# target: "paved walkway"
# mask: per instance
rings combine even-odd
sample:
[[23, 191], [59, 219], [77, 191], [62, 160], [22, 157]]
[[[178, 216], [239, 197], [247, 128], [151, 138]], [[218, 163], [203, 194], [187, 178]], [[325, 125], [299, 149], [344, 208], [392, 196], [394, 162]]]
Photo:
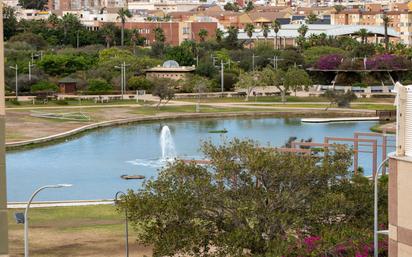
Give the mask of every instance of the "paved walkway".
[[[110, 205], [114, 204], [114, 200], [109, 199], [107, 200], [89, 200], [67, 201], [51, 201], [37, 202], [33, 202], [30, 206], [30, 208], [36, 208], [57, 207], [78, 206], [82, 206], [103, 205]], [[10, 202], [6, 205], [8, 209], [21, 209], [26, 208], [27, 203], [23, 202]]]

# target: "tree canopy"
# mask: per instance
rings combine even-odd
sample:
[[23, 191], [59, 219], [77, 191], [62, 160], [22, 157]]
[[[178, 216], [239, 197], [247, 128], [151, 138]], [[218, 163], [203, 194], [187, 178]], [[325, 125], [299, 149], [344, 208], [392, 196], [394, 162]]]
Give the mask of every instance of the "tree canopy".
[[[234, 139], [218, 146], [206, 141], [202, 147], [203, 155], [211, 163], [205, 166], [178, 161], [171, 163], [159, 173], [158, 178], [146, 181], [140, 191], [130, 191], [127, 197], [129, 218], [136, 229], [138, 242], [154, 246], [154, 256], [190, 255], [195, 256], [293, 256], [362, 256], [369, 256], [371, 247], [373, 218], [372, 183], [362, 176], [352, 176], [350, 171], [351, 155], [347, 149], [338, 146], [324, 157], [276, 152], [271, 149], [262, 147], [254, 142]], [[380, 215], [385, 215], [386, 180], [381, 178], [380, 189], [383, 197], [380, 201]]]

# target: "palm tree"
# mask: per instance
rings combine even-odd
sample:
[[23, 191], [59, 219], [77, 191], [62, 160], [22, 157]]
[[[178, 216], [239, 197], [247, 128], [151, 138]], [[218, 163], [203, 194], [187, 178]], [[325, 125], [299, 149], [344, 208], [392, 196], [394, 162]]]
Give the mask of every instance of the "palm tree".
[[76, 15], [70, 13], [66, 13], [62, 18], [60, 23], [63, 29], [64, 35], [64, 39], [66, 43], [67, 41], [67, 37], [68, 31], [69, 29], [73, 29], [75, 30], [79, 28], [80, 24], [80, 22]]
[[264, 26], [263, 24], [263, 30], [262, 28], [264, 39], [265, 37], [265, 42], [267, 39], [268, 35], [270, 31], [270, 30], [269, 26], [265, 24]]
[[198, 35], [200, 39], [201, 42], [204, 42], [206, 37], [208, 36], [208, 32], [207, 30], [202, 28], [198, 33]]
[[47, 20], [48, 24], [49, 24], [54, 28], [55, 28], [59, 25], [60, 21], [59, 17], [56, 14], [52, 13], [48, 18]]
[[115, 19], [120, 19], [121, 21], [121, 46], [124, 46], [124, 31], [125, 23], [127, 18], [131, 18], [132, 16], [132, 15], [128, 9], [120, 8], [117, 14], [118, 14], [117, 18]]
[[366, 44], [367, 42], [367, 38], [369, 35], [370, 34], [368, 30], [364, 28], [360, 29], [357, 33], [361, 38], [361, 44]]
[[308, 26], [307, 26], [303, 24], [303, 25], [298, 28], [298, 30], [297, 30], [300, 35], [300, 36], [305, 37], [307, 32], [308, 32]]
[[308, 25], [307, 27], [304, 23], [303, 25], [299, 27], [297, 31], [298, 31], [299, 35], [296, 40], [299, 47], [301, 51], [305, 48], [306, 38], [307, 37], [305, 37], [308, 31]]
[[139, 34], [138, 30], [134, 29], [132, 32], [131, 36], [131, 40], [133, 43], [133, 52], [135, 55], [136, 51], [136, 45], [139, 40], [140, 36], [140, 32]]
[[385, 40], [384, 38], [385, 44], [385, 50], [388, 51], [389, 47], [389, 43], [388, 30], [388, 26], [391, 21], [391, 20], [385, 13], [382, 19], [384, 24], [384, 34]]
[[164, 43], [165, 41], [165, 37], [163, 29], [159, 27], [158, 27], [153, 30], [153, 31], [155, 35], [153, 36], [155, 36], [155, 40], [156, 42], [160, 42]]
[[115, 35], [114, 25], [112, 23], [108, 23], [101, 29], [102, 33], [102, 37], [103, 36], [106, 43], [106, 47], [109, 48], [114, 39]]
[[278, 49], [278, 32], [280, 31], [281, 27], [281, 25], [279, 21], [278, 20], [274, 20], [272, 23], [272, 29], [274, 30], [275, 34], [275, 43], [274, 48], [277, 49]]
[[[247, 23], [244, 30], [249, 38], [250, 40], [251, 41], [251, 39], [253, 35], [253, 33], [255, 29], [254, 25], [250, 23]], [[250, 42], [249, 46], [251, 49], [252, 42], [251, 42]]]
[[215, 32], [216, 41], [219, 43], [221, 42], [224, 36], [224, 32], [219, 28], [217, 28]]
[[307, 16], [306, 20], [308, 24], [314, 24], [318, 19], [317, 15], [313, 13], [311, 13]]

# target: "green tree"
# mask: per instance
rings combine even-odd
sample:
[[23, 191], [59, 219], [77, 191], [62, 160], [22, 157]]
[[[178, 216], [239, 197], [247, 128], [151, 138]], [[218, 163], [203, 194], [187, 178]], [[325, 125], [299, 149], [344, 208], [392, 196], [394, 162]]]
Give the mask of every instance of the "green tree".
[[249, 12], [253, 10], [254, 8], [254, 6], [253, 1], [248, 1], [245, 8], [244, 7], [245, 12]]
[[174, 88], [176, 87], [177, 83], [176, 81], [171, 79], [165, 78], [161, 78], [159, 79], [153, 80], [154, 86], [152, 91], [152, 95], [158, 97], [159, 101], [156, 107], [159, 108], [163, 100], [167, 101], [164, 103], [167, 104], [174, 96]]
[[173, 47], [169, 47], [166, 51], [166, 59], [173, 60], [177, 61], [181, 66], [191, 66], [195, 63], [194, 56], [192, 53], [191, 49], [188, 48], [183, 46], [177, 46]]
[[389, 43], [388, 28], [389, 24], [391, 21], [390, 17], [385, 14], [384, 14], [383, 18], [382, 18], [384, 26], [384, 34], [385, 46], [385, 50], [388, 51], [389, 49]]
[[19, 5], [21, 6], [25, 9], [29, 9], [44, 10], [47, 4], [47, 0], [19, 0]]
[[20, 42], [25, 42], [29, 44], [35, 48], [37, 50], [44, 49], [47, 47], [47, 43], [43, 38], [41, 35], [34, 34], [34, 33], [27, 32], [25, 33], [21, 33], [14, 36], [9, 39], [9, 42], [13, 43]]
[[355, 100], [357, 99], [357, 98], [356, 94], [351, 91], [341, 92], [340, 92], [333, 90], [328, 90], [324, 93], [324, 97], [325, 97], [330, 101], [331, 105], [335, 104], [339, 107], [342, 108], [346, 108], [350, 107], [350, 103]]
[[239, 7], [237, 3], [235, 2], [233, 3], [229, 2], [224, 5], [224, 10], [229, 11], [231, 11], [238, 12], [240, 8]]
[[166, 38], [165, 37], [163, 29], [159, 27], [158, 27], [153, 30], [155, 38], [156, 43], [157, 42], [164, 43]]
[[238, 35], [239, 31], [238, 28], [237, 28], [233, 26], [229, 26], [227, 30], [227, 35], [225, 39], [225, 45], [230, 49], [240, 48], [239, 47], [238, 39]]
[[[177, 161], [164, 168], [155, 179], [148, 179], [141, 190], [128, 192], [126, 206], [124, 201], [120, 204], [121, 209], [128, 208], [130, 220], [136, 229], [138, 242], [153, 246], [154, 256], [246, 256], [296, 256], [338, 256], [342, 254], [337, 251], [344, 245], [345, 256], [353, 256], [371, 242], [372, 237], [373, 187], [369, 179], [359, 176], [353, 176], [350, 171], [351, 161], [351, 154], [346, 148], [337, 145], [336, 149], [323, 157], [279, 152], [261, 146], [253, 142], [236, 139], [216, 146], [209, 142], [202, 144], [203, 157], [211, 162], [207, 166]], [[380, 180], [383, 196], [387, 191], [384, 180]], [[384, 202], [379, 214], [387, 212]], [[308, 248], [307, 240], [313, 242]]]
[[139, 30], [133, 29], [131, 33], [130, 39], [133, 45], [133, 53], [136, 54], [136, 46], [139, 45], [141, 46], [144, 45], [145, 41], [145, 38], [137, 31]]
[[292, 67], [299, 66], [304, 64], [304, 59], [303, 55], [299, 52], [295, 50], [291, 49], [287, 49], [280, 52], [280, 56], [279, 67], [285, 71]]
[[261, 72], [257, 71], [253, 71], [255, 72], [251, 72], [241, 73], [239, 77], [239, 81], [234, 86], [238, 89], [244, 89], [246, 90], [246, 94], [245, 101], [248, 101], [249, 97], [249, 96], [255, 88], [261, 86], [265, 86], [262, 82], [262, 76]]
[[303, 54], [305, 60], [305, 64], [310, 65], [312, 65], [318, 61], [320, 57], [327, 55], [334, 54], [342, 55], [343, 56], [347, 55], [346, 51], [340, 48], [331, 47], [327, 46], [315, 46], [317, 47], [312, 47], [304, 51]]
[[206, 37], [208, 36], [208, 32], [207, 30], [202, 28], [198, 33], [199, 39], [200, 37], [200, 42], [205, 42]]
[[4, 40], [7, 40], [16, 34], [18, 24], [14, 8], [4, 5], [3, 6], [3, 23], [4, 31], [3, 29], [4, 36]]
[[45, 91], [52, 92], [57, 92], [58, 90], [58, 86], [55, 84], [51, 82], [47, 81], [39, 81], [31, 86], [31, 92], [47, 92]]
[[294, 91], [296, 96], [296, 94], [297, 90], [301, 90], [304, 88], [306, 89], [307, 87], [312, 86], [312, 82], [308, 74], [305, 70], [293, 67], [288, 69], [284, 77], [284, 87], [289, 88]]
[[62, 16], [60, 23], [59, 29], [63, 30], [64, 35], [63, 42], [65, 44], [70, 44], [75, 45], [76, 37], [76, 35], [81, 28], [83, 27], [80, 21], [76, 15], [69, 13], [67, 13]]
[[272, 23], [272, 29], [274, 30], [275, 34], [275, 40], [274, 49], [278, 49], [278, 34], [281, 28], [281, 25], [279, 21], [278, 20], [274, 20]]
[[261, 81], [263, 85], [267, 87], [271, 86], [275, 86], [279, 91], [281, 95], [281, 99], [283, 103], [286, 102], [286, 93], [288, 92], [289, 88], [285, 86], [284, 85], [284, 81], [285, 73], [283, 70], [279, 69], [276, 70], [270, 67], [267, 67], [262, 70], [261, 75]]
[[85, 70], [91, 67], [93, 63], [93, 59], [84, 57], [86, 56], [82, 56], [64, 55], [61, 54], [57, 55], [46, 55], [36, 64], [47, 74], [53, 76], [68, 75], [77, 71], [81, 70]]
[[92, 79], [88, 81], [88, 88], [87, 86], [88, 91], [98, 93], [104, 93], [113, 90], [113, 86], [109, 84], [106, 80], [98, 78], [96, 79]]
[[217, 42], [220, 43], [221, 43], [224, 36], [224, 32], [219, 28], [217, 28], [215, 32], [215, 37]]
[[133, 90], [145, 90], [150, 92], [152, 90], [153, 86], [153, 82], [147, 79], [143, 76], [133, 76], [131, 77], [130, 77], [127, 83], [128, 89]]
[[333, 6], [337, 14], [338, 13], [339, 13], [343, 11], [343, 9], [344, 11], [346, 7], [342, 5], [337, 5]]
[[370, 33], [367, 29], [363, 28], [361, 29], [357, 32], [358, 35], [361, 39], [361, 44], [365, 45], [367, 43], [367, 39], [370, 34]]
[[128, 9], [120, 8], [117, 13], [117, 15], [118, 15], [116, 19], [120, 19], [121, 23], [121, 46], [124, 46], [124, 36], [125, 24], [127, 19], [132, 17], [132, 15], [130, 11]]
[[102, 36], [103, 37], [106, 44], [106, 46], [108, 49], [115, 40], [116, 34], [116, 26], [112, 23], [105, 23], [99, 31]]
[[298, 31], [299, 35], [297, 39], [297, 43], [301, 51], [305, 48], [306, 40], [306, 35], [308, 31], [308, 26], [307, 26], [304, 24], [298, 28]]
[[249, 44], [249, 48], [251, 48], [252, 44], [252, 39], [253, 33], [255, 29], [255, 27], [252, 23], [248, 23], [245, 25], [245, 29], [244, 29], [246, 33], [249, 38], [250, 42]]
[[263, 24], [262, 32], [266, 42], [268, 35], [270, 31], [270, 30], [269, 26], [265, 24], [264, 26]]
[[308, 24], [313, 24], [317, 22], [318, 20], [318, 18], [316, 14], [312, 13], [310, 13], [306, 18], [307, 25]]
[[304, 24], [303, 24], [297, 29], [299, 30], [297, 30], [300, 36], [302, 37], [306, 37], [306, 35], [308, 31], [309, 27]]

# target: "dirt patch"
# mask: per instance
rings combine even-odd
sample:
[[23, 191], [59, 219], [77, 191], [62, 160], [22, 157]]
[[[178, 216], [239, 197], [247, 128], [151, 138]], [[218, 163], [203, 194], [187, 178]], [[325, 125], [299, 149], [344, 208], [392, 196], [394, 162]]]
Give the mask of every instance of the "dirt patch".
[[[115, 233], [98, 231], [92, 232], [88, 231], [74, 232], [62, 232], [58, 230], [49, 230], [34, 227], [30, 229], [30, 252], [32, 256], [43, 257], [49, 257], [53, 256], [66, 257], [80, 256], [85, 257], [113, 257], [125, 255], [125, 242], [123, 233]], [[19, 230], [14, 230], [10, 231], [9, 239], [10, 243], [10, 257], [20, 257], [24, 255], [23, 229]], [[150, 247], [139, 245], [131, 235], [129, 239], [129, 256], [134, 257], [152, 256], [152, 251]]]

